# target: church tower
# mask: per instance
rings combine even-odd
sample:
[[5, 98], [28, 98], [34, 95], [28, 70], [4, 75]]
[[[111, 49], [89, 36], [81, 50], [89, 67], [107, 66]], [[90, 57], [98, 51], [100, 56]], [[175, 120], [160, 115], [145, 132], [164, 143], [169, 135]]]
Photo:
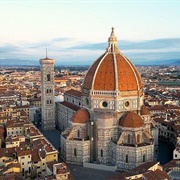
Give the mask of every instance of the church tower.
[[41, 94], [42, 118], [41, 123], [42, 121], [42, 129], [45, 130], [50, 130], [55, 129], [55, 113], [54, 94], [54, 60], [47, 57], [47, 55], [46, 54], [46, 58], [42, 59], [39, 60], [41, 67]]

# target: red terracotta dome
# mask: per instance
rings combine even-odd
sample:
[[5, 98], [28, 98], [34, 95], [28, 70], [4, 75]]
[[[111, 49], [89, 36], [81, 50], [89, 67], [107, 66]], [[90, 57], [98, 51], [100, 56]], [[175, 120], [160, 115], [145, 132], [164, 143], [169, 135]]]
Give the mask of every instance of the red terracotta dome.
[[150, 113], [146, 106], [144, 105], [142, 105], [141, 108], [140, 114], [143, 115], [149, 115]]
[[114, 28], [112, 28], [112, 32], [110, 37], [109, 40], [109, 46], [107, 49], [107, 51], [94, 62], [88, 71], [84, 80], [83, 87], [85, 89], [90, 90], [96, 90], [113, 91], [117, 90], [118, 91], [134, 91], [142, 89], [142, 85], [140, 76], [136, 68], [135, 67], [128, 58], [127, 58], [122, 54], [117, 46], [117, 39], [115, 35], [114, 34]]
[[87, 110], [86, 110], [82, 108], [83, 109], [80, 109], [76, 112], [74, 113], [71, 119], [72, 122], [75, 123], [85, 123], [89, 121], [90, 117], [90, 116]]
[[125, 115], [120, 118], [119, 125], [123, 127], [134, 128], [136, 128], [143, 127], [144, 123], [141, 117], [137, 114], [133, 112], [127, 112]]

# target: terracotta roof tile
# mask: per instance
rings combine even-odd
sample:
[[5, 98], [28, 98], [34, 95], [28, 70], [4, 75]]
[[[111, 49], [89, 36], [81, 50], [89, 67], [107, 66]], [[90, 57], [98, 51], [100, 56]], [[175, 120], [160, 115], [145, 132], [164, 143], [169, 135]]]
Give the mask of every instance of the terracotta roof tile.
[[145, 124], [144, 123], [141, 117], [137, 114], [133, 112], [128, 112], [120, 118], [119, 125], [123, 127], [136, 128], [141, 127]]
[[141, 87], [142, 89], [142, 85], [140, 77], [138, 72], [134, 65], [128, 60], [130, 59], [125, 58], [125, 56], [120, 55], [122, 54], [118, 54], [116, 55], [116, 59], [118, 70], [118, 87], [119, 91], [129, 91], [138, 90], [138, 85], [140, 89]]
[[39, 158], [38, 150], [40, 149], [35, 148], [37, 149], [32, 149], [32, 153], [31, 160], [33, 162], [37, 162], [41, 161], [40, 156]]
[[75, 111], [76, 111], [80, 108], [79, 107], [75, 105], [65, 101], [60, 103], [61, 105], [62, 103], [62, 105], [67, 107]]
[[[130, 60], [124, 56], [120, 53], [113, 54], [111, 53], [105, 53], [97, 60], [93, 64], [88, 71], [86, 76], [84, 80], [83, 87], [85, 89], [103, 90], [112, 91], [116, 90], [116, 86], [117, 87], [119, 91], [134, 91], [142, 89], [142, 85], [140, 76], [137, 70]], [[115, 74], [117, 71], [117, 82]]]
[[91, 89], [93, 80], [95, 73], [96, 70], [98, 66], [100, 61], [101, 61], [102, 57], [106, 54], [104, 54], [98, 58], [92, 65], [89, 69], [84, 80], [83, 87], [83, 88], [87, 89]]
[[7, 157], [12, 157], [13, 159], [13, 153], [15, 153], [15, 148], [14, 147], [12, 148], [0, 148], [0, 158], [4, 156]]
[[83, 109], [80, 109], [76, 112], [74, 113], [71, 119], [72, 122], [75, 123], [85, 123], [89, 121], [90, 117], [89, 113], [86, 111], [88, 110], [86, 110], [82, 108]]
[[143, 115], [149, 115], [150, 113], [146, 106], [144, 105], [142, 105], [141, 108], [140, 114]]
[[71, 89], [67, 91], [63, 94], [68, 94], [74, 96], [81, 97], [81, 92], [73, 89]]
[[31, 155], [32, 154], [32, 150], [30, 149], [25, 150], [25, 149], [17, 147], [16, 149], [17, 155], [18, 156], [22, 156]]
[[7, 169], [15, 167], [17, 168], [21, 168], [21, 167], [20, 163], [16, 162], [17, 163], [11, 163], [7, 165]]

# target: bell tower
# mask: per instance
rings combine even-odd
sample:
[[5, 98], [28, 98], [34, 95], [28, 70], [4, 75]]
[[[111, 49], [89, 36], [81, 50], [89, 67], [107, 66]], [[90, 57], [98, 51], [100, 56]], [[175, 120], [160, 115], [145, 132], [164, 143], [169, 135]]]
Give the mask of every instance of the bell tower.
[[47, 57], [47, 50], [46, 52], [46, 58], [42, 59], [39, 60], [41, 67], [41, 99], [42, 117], [41, 123], [42, 125], [42, 129], [45, 130], [50, 130], [55, 129], [55, 112], [54, 93], [54, 60]]

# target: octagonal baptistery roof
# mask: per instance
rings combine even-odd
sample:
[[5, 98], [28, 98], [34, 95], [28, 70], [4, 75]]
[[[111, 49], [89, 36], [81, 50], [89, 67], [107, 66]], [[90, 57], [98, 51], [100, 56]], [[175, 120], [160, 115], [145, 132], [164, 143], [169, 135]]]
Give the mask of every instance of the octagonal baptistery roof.
[[142, 85], [140, 76], [137, 70], [130, 60], [121, 53], [120, 50], [117, 45], [117, 39], [114, 33], [114, 28], [112, 28], [112, 31], [108, 41], [109, 45], [105, 53], [98, 58], [92, 65], [89, 69], [84, 80], [83, 87], [83, 88], [88, 90], [109, 91], [136, 91], [142, 89]]

